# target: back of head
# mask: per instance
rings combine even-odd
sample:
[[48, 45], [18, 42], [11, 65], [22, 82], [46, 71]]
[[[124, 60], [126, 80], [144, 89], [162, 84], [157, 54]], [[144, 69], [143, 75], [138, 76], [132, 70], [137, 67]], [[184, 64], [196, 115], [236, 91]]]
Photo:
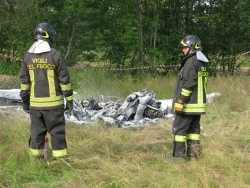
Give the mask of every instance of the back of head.
[[56, 32], [54, 28], [48, 23], [47, 22], [43, 22], [41, 23], [40, 23], [36, 26], [35, 31], [35, 39], [38, 40], [44, 40], [51, 43], [55, 40]]
[[35, 54], [39, 54], [52, 51], [50, 46], [54, 41], [56, 35], [56, 31], [55, 30], [50, 24], [46, 22], [42, 22], [37, 25], [34, 32], [35, 36], [35, 40], [36, 40], [29, 49], [28, 52], [31, 53]]

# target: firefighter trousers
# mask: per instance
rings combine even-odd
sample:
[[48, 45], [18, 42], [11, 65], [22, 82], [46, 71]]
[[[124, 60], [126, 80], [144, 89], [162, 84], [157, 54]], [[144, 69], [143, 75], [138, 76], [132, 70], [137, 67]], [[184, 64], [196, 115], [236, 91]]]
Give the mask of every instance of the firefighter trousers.
[[173, 133], [174, 137], [173, 146], [173, 157], [182, 157], [184, 158], [189, 157], [193, 157], [197, 158], [199, 157], [201, 152], [200, 143], [200, 119], [201, 115], [194, 115], [176, 114], [176, 116], [173, 125]]
[[51, 137], [52, 155], [54, 157], [63, 157], [67, 155], [67, 151], [66, 149], [67, 147], [65, 135], [65, 125], [64, 110], [62, 109], [54, 109], [52, 110], [30, 110], [31, 128], [30, 133], [31, 133], [29, 142], [30, 152], [32, 156], [39, 156], [43, 154], [43, 151], [45, 143], [45, 139], [47, 132], [49, 133]]

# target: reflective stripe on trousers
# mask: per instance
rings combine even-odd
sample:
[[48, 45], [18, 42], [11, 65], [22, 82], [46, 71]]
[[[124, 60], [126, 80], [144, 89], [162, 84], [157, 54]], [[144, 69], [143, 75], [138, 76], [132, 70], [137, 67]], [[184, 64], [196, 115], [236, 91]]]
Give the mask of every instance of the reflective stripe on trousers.
[[67, 155], [67, 150], [65, 149], [61, 149], [63, 150], [53, 150], [52, 152], [52, 156], [55, 157], [63, 157]]

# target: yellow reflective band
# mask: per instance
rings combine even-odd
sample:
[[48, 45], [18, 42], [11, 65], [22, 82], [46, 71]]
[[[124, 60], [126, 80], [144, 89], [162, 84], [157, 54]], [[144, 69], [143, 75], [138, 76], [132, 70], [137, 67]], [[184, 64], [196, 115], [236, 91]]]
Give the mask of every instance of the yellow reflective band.
[[190, 113], [205, 113], [206, 111], [206, 109], [202, 108], [198, 108], [194, 109], [184, 109], [183, 112]]
[[69, 101], [73, 100], [73, 96], [68, 96], [70, 97], [66, 97], [66, 100]]
[[52, 156], [55, 157], [63, 157], [67, 155], [67, 150], [65, 149], [61, 149], [63, 150], [53, 150], [52, 152]]
[[30, 106], [33, 107], [50, 107], [59, 106], [64, 104], [64, 101], [56, 101], [54, 102], [46, 102], [42, 103], [36, 102], [30, 102]]
[[33, 97], [30, 99], [30, 103], [31, 107], [48, 107], [59, 106], [64, 104], [64, 101], [62, 96], [56, 96], [52, 97], [47, 97], [39, 98]]
[[188, 141], [189, 140], [199, 141], [200, 139], [200, 134], [188, 134], [187, 137]]
[[198, 113], [205, 113], [207, 106], [206, 104], [185, 104], [184, 107], [183, 112]]
[[44, 38], [48, 39], [49, 37], [49, 36], [48, 32], [44, 31], [45, 36], [44, 34], [43, 37]]
[[180, 135], [175, 135], [175, 140], [174, 138], [175, 142], [186, 142], [186, 136]]
[[197, 93], [198, 98], [198, 102], [197, 100], [198, 104], [204, 103], [203, 102], [203, 96], [204, 98], [203, 93], [203, 84], [202, 73], [200, 70], [198, 73], [198, 85], [197, 90], [198, 88], [198, 95]]
[[190, 96], [192, 93], [192, 91], [186, 89], [182, 89], [181, 94], [181, 95], [186, 96]]
[[54, 75], [54, 71], [53, 69], [51, 70], [47, 70], [48, 83], [49, 87], [49, 96], [52, 97], [56, 96], [55, 81]]
[[206, 111], [206, 109], [202, 108], [198, 108], [194, 109], [184, 109], [183, 112], [190, 113], [205, 113]]
[[205, 77], [204, 80], [204, 85], [205, 95], [207, 92], [207, 87], [208, 77]]
[[20, 86], [20, 90], [26, 91], [30, 89], [30, 84], [21, 84]]
[[198, 43], [195, 45], [195, 49], [200, 49], [201, 48], [199, 44]]
[[207, 92], [207, 86], [208, 76], [208, 72], [207, 72], [205, 67], [201, 67], [202, 73], [203, 78], [204, 76], [204, 79], [203, 88], [204, 86], [205, 96]]
[[30, 148], [29, 151], [30, 155], [35, 156], [35, 157], [43, 155], [43, 150], [39, 149], [34, 149]]
[[66, 91], [71, 90], [71, 83], [67, 84], [60, 84], [60, 85], [62, 91]]
[[188, 47], [189, 46], [185, 43], [184, 42], [182, 39], [181, 43], [184, 47]]
[[205, 67], [201, 67], [201, 69], [198, 73], [198, 88], [197, 86], [198, 94], [197, 93], [198, 101], [197, 99], [198, 104], [204, 103], [203, 102], [203, 98], [205, 97], [206, 93], [207, 82], [208, 72], [207, 72]]
[[52, 97], [31, 97], [30, 101], [33, 102], [37, 102], [41, 103], [46, 102], [50, 102], [61, 101], [62, 100], [63, 102], [63, 96], [56, 96]]
[[184, 104], [184, 107], [187, 108], [206, 108], [207, 106], [207, 105], [203, 103], [201, 104]]
[[34, 80], [34, 70], [29, 70], [30, 79], [31, 83], [31, 97], [34, 97], [35, 81]]

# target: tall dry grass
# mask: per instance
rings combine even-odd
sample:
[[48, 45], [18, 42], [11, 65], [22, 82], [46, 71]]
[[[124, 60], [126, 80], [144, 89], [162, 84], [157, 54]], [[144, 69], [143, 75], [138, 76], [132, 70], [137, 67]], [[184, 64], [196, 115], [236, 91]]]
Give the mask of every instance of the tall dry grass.
[[[137, 130], [129, 129], [109, 128], [100, 123], [94, 126], [90, 125], [86, 127], [67, 123], [67, 137], [70, 155], [68, 162], [64, 160], [53, 162], [48, 166], [45, 162], [30, 159], [27, 150], [27, 143], [29, 132], [29, 118], [23, 114], [13, 116], [13, 112], [0, 112], [0, 120], [0, 187], [94, 187], [117, 188], [123, 187], [136, 188], [144, 187], [155, 188], [178, 188], [182, 187], [193, 188], [232, 188], [239, 187], [245, 188], [250, 187], [250, 123], [250, 100], [249, 96], [250, 90], [250, 77], [224, 77], [210, 78], [209, 85], [209, 92], [216, 91], [223, 95], [209, 106], [207, 115], [202, 117], [202, 135], [203, 155], [200, 160], [187, 162], [174, 162], [167, 159], [171, 152], [172, 137], [171, 132], [171, 122], [164, 120], [157, 124]], [[174, 78], [165, 77], [152, 79], [146, 77], [136, 83], [128, 79], [126, 81], [111, 79], [109, 84], [105, 79], [98, 82], [90, 81], [92, 78], [87, 77], [77, 83], [79, 91], [84, 91], [98, 95], [104, 84], [115, 86], [110, 92], [122, 96], [141, 87], [145, 86], [156, 91], [159, 96], [163, 98], [169, 89], [168, 98], [174, 86]], [[87, 86], [92, 82], [93, 88], [87, 91]], [[95, 89], [93, 83], [97, 84]]]

